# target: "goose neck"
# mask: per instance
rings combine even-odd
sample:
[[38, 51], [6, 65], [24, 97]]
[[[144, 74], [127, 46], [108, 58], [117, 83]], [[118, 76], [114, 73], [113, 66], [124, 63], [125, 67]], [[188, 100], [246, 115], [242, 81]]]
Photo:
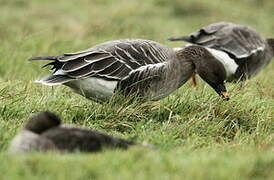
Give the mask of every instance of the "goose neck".
[[190, 78], [195, 72], [195, 65], [192, 59], [186, 57], [184, 53], [183, 53], [181, 49], [180, 51], [176, 52], [176, 56], [175, 60], [171, 62], [170, 69], [171, 72], [169, 73], [173, 74], [174, 77], [177, 77], [178, 85], [179, 86], [180, 86], [187, 82]]

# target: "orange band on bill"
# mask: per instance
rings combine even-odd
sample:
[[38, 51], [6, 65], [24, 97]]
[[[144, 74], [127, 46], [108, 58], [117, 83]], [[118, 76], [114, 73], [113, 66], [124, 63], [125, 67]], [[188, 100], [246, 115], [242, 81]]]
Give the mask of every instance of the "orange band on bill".
[[223, 98], [229, 98], [229, 96], [228, 92], [222, 92], [221, 95]]

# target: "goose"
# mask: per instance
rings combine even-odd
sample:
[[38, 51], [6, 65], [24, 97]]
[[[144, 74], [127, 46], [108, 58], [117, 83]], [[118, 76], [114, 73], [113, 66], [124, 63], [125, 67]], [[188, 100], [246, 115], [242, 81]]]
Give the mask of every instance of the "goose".
[[138, 39], [122, 39], [120, 40], [113, 40], [97, 45], [86, 50], [73, 53], [67, 53], [57, 56], [40, 56], [29, 59], [30, 61], [41, 60], [49, 60], [53, 61], [43, 66], [44, 67], [51, 65], [53, 73], [36, 81], [38, 83], [51, 86], [63, 84], [71, 88], [77, 93], [89, 99], [99, 102], [103, 102], [109, 100], [114, 93], [118, 91], [126, 96], [132, 94], [152, 100], [158, 100], [164, 98], [184, 84], [192, 76], [194, 72], [197, 72], [203, 80], [209, 84], [224, 100], [230, 99], [225, 86], [225, 70], [222, 65], [215, 57], [211, 55], [207, 49], [196, 45], [190, 46], [181, 50], [176, 51], [159, 43], [150, 40]]
[[226, 81], [230, 82], [234, 82], [243, 81], [252, 77], [256, 75], [260, 72], [262, 68], [269, 64], [274, 54], [274, 38], [263, 38], [256, 30], [251, 27], [243, 25], [236, 24], [228, 22], [219, 22], [217, 23], [211, 24], [200, 29], [185, 36], [174, 38], [169, 38], [170, 41], [185, 41], [189, 43], [185, 46], [193, 45], [197, 45], [205, 47], [215, 58], [221, 62], [223, 66], [226, 70]]
[[[60, 118], [55, 114], [49, 111], [43, 111], [31, 117], [28, 121], [25, 126], [18, 135], [14, 137], [10, 144], [9, 148], [9, 152], [14, 153], [19, 153], [36, 152], [34, 151], [43, 152], [49, 151], [66, 152], [98, 152], [106, 148], [115, 148], [126, 149], [131, 146], [136, 145], [143, 145], [143, 144], [138, 144], [132, 141], [126, 140], [119, 138], [114, 137], [100, 132], [95, 131], [82, 127], [66, 124], [61, 124]], [[144, 144], [147, 147], [151, 147], [149, 146]]]

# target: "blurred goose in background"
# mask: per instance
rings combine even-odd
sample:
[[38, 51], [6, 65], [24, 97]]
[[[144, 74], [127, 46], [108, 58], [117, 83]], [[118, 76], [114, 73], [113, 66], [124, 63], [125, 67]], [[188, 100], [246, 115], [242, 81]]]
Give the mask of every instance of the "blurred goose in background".
[[269, 38], [265, 39], [252, 28], [247, 26], [225, 22], [219, 22], [203, 27], [197, 31], [185, 36], [176, 38], [171, 38], [168, 40], [175, 41], [185, 41], [193, 45], [199, 45], [207, 48], [207, 49], [215, 58], [221, 62], [226, 71], [226, 80], [229, 82], [236, 82], [239, 80], [245, 80], [254, 76], [264, 67], [269, 64], [274, 54], [274, 38]]
[[30, 118], [23, 129], [12, 141], [9, 148], [9, 151], [14, 153], [19, 152], [49, 151], [72, 152], [78, 151], [83, 152], [96, 152], [100, 151], [104, 148], [120, 148], [125, 149], [133, 145], [139, 145], [131, 141], [126, 140], [118, 138], [85, 128], [76, 126], [68, 125], [65, 124], [61, 125], [61, 121], [58, 116], [53, 113], [48, 111], [44, 111], [35, 115]]
[[49, 60], [53, 61], [44, 66], [52, 65], [53, 74], [36, 81], [37, 82], [46, 85], [58, 85], [63, 84], [70, 87], [75, 91], [85, 97], [98, 101], [107, 101], [118, 89], [123, 95], [135, 94], [141, 97], [145, 97], [151, 100], [158, 100], [165, 97], [180, 87], [196, 72], [220, 95], [224, 98], [228, 100], [228, 94], [224, 82], [226, 77], [226, 73], [222, 64], [205, 48], [194, 45], [175, 52], [175, 51], [154, 41], [139, 39], [124, 39], [105, 42], [83, 51], [72, 53], [68, 53], [58, 56], [46, 56], [34, 57], [30, 59], [31, 61], [38, 60]]

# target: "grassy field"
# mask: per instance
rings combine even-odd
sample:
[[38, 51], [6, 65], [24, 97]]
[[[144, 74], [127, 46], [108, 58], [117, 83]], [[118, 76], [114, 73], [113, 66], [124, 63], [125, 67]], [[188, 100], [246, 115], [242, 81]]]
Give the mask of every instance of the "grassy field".
[[[29, 63], [26, 59], [35, 55], [55, 55], [65, 52], [77, 51], [108, 40], [127, 38], [138, 38], [151, 39], [173, 47], [181, 44], [168, 42], [167, 38], [189, 33], [204, 25], [219, 21], [230, 21], [249, 25], [254, 27], [266, 37], [274, 37], [273, 11], [274, 5], [273, 0], [232, 0], [228, 1], [214, 0], [176, 0], [172, 1], [158, 0], [73, 0], [69, 1], [65, 0], [0, 0], [0, 146], [0, 179], [96, 179], [232, 179], [274, 179], [274, 61], [256, 77], [243, 84], [227, 84], [232, 99], [227, 102], [222, 101], [211, 88], [199, 79], [199, 87], [194, 90], [189, 82], [168, 97], [158, 102], [147, 102], [142, 104], [122, 102], [100, 105], [71, 92], [68, 88], [62, 86], [48, 87], [33, 83], [35, 79], [50, 72], [40, 69], [41, 63]], [[63, 118], [64, 122], [82, 125], [114, 135], [156, 145], [159, 149], [153, 150], [137, 147], [124, 151], [107, 151], [95, 154], [48, 154], [11, 155], [6, 152], [9, 142], [31, 114], [47, 109], [56, 112]]]

